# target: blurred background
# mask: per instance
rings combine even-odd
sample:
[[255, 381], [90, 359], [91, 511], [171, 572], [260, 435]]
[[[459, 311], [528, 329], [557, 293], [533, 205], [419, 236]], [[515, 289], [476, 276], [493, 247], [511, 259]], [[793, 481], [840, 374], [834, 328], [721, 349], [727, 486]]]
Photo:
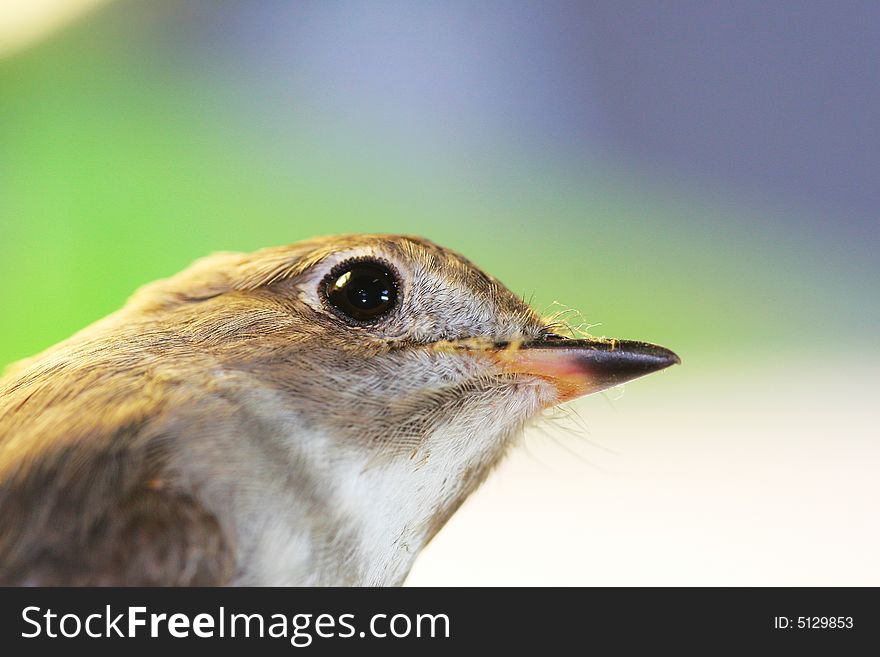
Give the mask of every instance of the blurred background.
[[119, 307], [135, 288], [215, 250], [249, 250], [323, 234], [355, 231], [416, 233], [460, 251], [548, 313], [569, 309], [568, 321], [597, 335], [650, 340], [678, 351], [684, 366], [572, 404], [526, 434], [526, 440], [427, 548], [409, 579], [409, 584], [750, 585], [880, 585], [880, 493], [877, 396], [880, 257], [880, 5], [874, 2], [393, 2], [250, 2], [194, 0], [0, 0], [0, 367], [35, 353]]

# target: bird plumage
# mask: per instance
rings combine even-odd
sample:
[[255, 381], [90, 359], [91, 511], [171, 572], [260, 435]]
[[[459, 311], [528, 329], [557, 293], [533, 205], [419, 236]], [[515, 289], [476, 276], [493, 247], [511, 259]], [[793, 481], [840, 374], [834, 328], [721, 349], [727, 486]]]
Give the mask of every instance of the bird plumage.
[[[402, 583], [418, 552], [495, 465], [526, 423], [561, 398], [551, 379], [507, 371], [493, 345], [539, 340], [548, 333], [541, 318], [509, 290], [459, 255], [418, 238], [382, 235], [351, 235], [317, 239], [249, 254], [220, 254], [203, 259], [182, 273], [140, 289], [121, 310], [33, 358], [16, 365], [0, 383], [0, 584], [276, 585], [381, 585]], [[324, 281], [341, 264], [364, 258], [395, 273], [400, 294], [395, 307], [373, 322], [350, 321], [327, 304]]]
[[[93, 584], [205, 584], [244, 583], [377, 584], [400, 581], [425, 537], [437, 505], [454, 505], [464, 472], [438, 464], [434, 476], [419, 475], [431, 466], [435, 432], [450, 434], [449, 450], [468, 451], [461, 443], [478, 435], [512, 431], [537, 408], [506, 418], [483, 414], [486, 404], [497, 404], [498, 383], [481, 379], [450, 355], [417, 346], [473, 335], [503, 337], [540, 331], [540, 321], [495, 281], [450, 252], [418, 239], [352, 235], [312, 241], [250, 254], [222, 254], [210, 257], [171, 279], [146, 286], [122, 310], [20, 366], [1, 383], [0, 404], [0, 578], [4, 583]], [[382, 333], [346, 326], [324, 312], [312, 289], [319, 274], [334, 262], [364, 252], [405, 263], [413, 308]], [[472, 487], [504, 446], [500, 440], [489, 454], [468, 455]], [[427, 506], [405, 516], [400, 510], [412, 495]], [[382, 485], [387, 468], [399, 469], [401, 480]]]

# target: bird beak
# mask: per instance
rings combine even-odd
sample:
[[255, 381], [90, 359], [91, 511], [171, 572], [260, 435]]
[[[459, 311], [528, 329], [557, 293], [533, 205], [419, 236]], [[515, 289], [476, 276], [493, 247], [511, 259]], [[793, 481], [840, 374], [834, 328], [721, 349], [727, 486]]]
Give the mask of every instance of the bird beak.
[[556, 387], [561, 402], [603, 390], [680, 363], [680, 358], [673, 352], [657, 345], [635, 341], [604, 339], [568, 339], [556, 335], [550, 338], [519, 343], [499, 344], [494, 356], [506, 373], [530, 375], [546, 379]]

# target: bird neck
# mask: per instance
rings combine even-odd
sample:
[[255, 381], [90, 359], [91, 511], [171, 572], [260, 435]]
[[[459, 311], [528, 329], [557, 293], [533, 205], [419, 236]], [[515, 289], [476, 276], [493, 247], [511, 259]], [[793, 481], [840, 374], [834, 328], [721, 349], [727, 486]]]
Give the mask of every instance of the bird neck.
[[[539, 406], [538, 398], [524, 404], [522, 395], [512, 397], [509, 405], [502, 396], [488, 409], [478, 395], [473, 402], [483, 404], [476, 413], [464, 400], [460, 412], [449, 415], [418, 435], [397, 436], [385, 445], [366, 444], [326, 428], [306, 416], [298, 400], [253, 380], [243, 381], [227, 373], [214, 382], [215, 399], [231, 409], [193, 409], [202, 424], [202, 432], [210, 437], [211, 449], [204, 449], [205, 441], [189, 440], [177, 456], [198, 494], [233, 536], [239, 553], [239, 584], [264, 585], [385, 585], [402, 583], [420, 551], [466, 498], [477, 487]], [[216, 426], [204, 423], [207, 416], [216, 419]]]

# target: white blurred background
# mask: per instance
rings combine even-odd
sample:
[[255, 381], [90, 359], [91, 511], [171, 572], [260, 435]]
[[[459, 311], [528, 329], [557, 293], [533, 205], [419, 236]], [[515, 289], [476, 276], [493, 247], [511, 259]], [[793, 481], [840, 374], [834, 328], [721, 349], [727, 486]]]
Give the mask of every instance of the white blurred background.
[[[626, 385], [626, 390], [586, 398], [570, 405], [581, 419], [548, 423], [543, 430], [530, 429], [524, 442], [428, 546], [408, 580], [409, 585], [579, 585], [595, 586], [682, 585], [775, 586], [880, 585], [880, 495], [877, 387], [878, 359], [851, 368], [823, 365], [792, 370], [790, 361], [736, 371], [720, 361], [713, 367], [736, 374], [725, 380], [708, 364], [683, 387], [673, 381], [689, 366], [686, 355], [682, 366]], [[824, 358], [846, 349], [831, 342], [820, 347]]]

